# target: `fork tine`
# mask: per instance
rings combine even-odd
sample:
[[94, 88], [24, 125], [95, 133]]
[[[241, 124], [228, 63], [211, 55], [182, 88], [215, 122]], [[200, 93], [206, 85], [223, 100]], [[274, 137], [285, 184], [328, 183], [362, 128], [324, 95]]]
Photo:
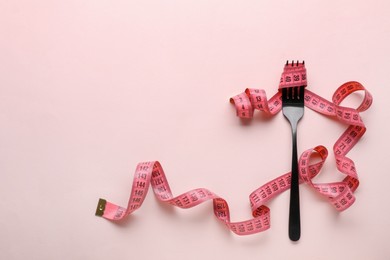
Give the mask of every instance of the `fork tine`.
[[304, 100], [304, 86], [300, 86], [299, 89], [299, 96], [300, 102], [302, 102], [303, 104]]
[[291, 103], [293, 100], [293, 96], [294, 98], [293, 93], [293, 88], [290, 87], [286, 89], [288, 89], [288, 97]]
[[299, 94], [299, 88], [298, 87], [294, 87], [293, 90], [294, 94], [293, 92], [293, 96], [294, 102], [298, 102]]

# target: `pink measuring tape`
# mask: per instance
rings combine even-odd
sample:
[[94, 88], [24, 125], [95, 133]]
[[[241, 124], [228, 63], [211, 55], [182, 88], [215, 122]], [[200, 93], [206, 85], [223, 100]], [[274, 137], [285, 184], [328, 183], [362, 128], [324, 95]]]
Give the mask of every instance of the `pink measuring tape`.
[[[328, 151], [324, 146], [320, 145], [305, 151], [301, 154], [299, 161], [299, 167], [300, 183], [306, 183], [333, 205], [336, 210], [343, 211], [352, 205], [355, 201], [354, 192], [359, 184], [357, 172], [353, 161], [345, 155], [348, 153], [365, 133], [366, 128], [360, 116], [360, 112], [367, 110], [371, 105], [373, 100], [371, 95], [359, 82], [351, 81], [340, 86], [333, 95], [332, 102], [325, 99], [306, 89], [305, 90], [305, 106], [326, 116], [332, 117], [348, 126], [345, 132], [338, 138], [333, 147], [337, 169], [346, 176], [342, 181], [330, 183], [313, 183], [312, 179], [319, 173], [328, 155]], [[229, 208], [227, 201], [206, 188], [200, 188], [189, 191], [175, 197], [173, 196], [161, 164], [157, 161], [140, 162], [136, 168], [127, 208], [121, 207], [103, 199], [99, 199], [96, 214], [112, 221], [123, 219], [141, 206], [151, 185], [154, 193], [160, 201], [182, 208], [190, 208], [209, 200], [213, 202], [214, 213], [218, 220], [222, 221], [230, 230], [239, 235], [247, 235], [267, 230], [270, 226], [270, 210], [265, 204], [271, 199], [290, 188], [290, 172], [282, 175], [261, 186], [249, 195], [253, 218], [239, 222], [231, 222]], [[246, 89], [245, 92], [231, 98], [231, 102], [235, 105], [238, 117], [251, 118], [255, 108], [273, 116], [282, 109], [281, 90], [268, 100], [264, 90], [256, 89]], [[286, 66], [282, 75], [279, 88], [306, 85], [306, 70], [304, 64], [294, 68]], [[340, 106], [340, 104], [348, 95], [356, 91], [364, 91], [364, 97], [360, 105], [357, 109]], [[310, 164], [310, 158], [317, 153], [321, 158], [320, 162]]]

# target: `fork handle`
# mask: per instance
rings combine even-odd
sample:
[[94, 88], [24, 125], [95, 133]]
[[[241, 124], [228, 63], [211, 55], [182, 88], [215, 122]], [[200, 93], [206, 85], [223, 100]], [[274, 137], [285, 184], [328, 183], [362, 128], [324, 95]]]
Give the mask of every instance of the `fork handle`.
[[289, 220], [289, 238], [293, 241], [299, 240], [301, 234], [300, 217], [299, 187], [298, 167], [297, 144], [297, 125], [292, 126], [292, 161], [291, 182], [290, 197]]

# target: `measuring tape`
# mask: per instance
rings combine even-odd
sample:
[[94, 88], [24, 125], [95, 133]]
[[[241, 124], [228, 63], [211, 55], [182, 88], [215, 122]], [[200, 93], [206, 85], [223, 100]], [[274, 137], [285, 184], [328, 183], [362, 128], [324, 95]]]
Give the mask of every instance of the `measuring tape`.
[[[331, 102], [306, 89], [305, 90], [305, 106], [321, 114], [334, 118], [348, 126], [345, 132], [338, 138], [333, 147], [337, 169], [346, 176], [342, 181], [330, 183], [313, 183], [312, 179], [319, 173], [328, 155], [328, 151], [325, 147], [320, 145], [303, 152], [299, 160], [299, 167], [300, 183], [306, 183], [333, 205], [336, 210], [343, 211], [352, 205], [355, 201], [354, 192], [359, 186], [359, 180], [354, 162], [346, 156], [348, 153], [365, 133], [366, 128], [360, 116], [360, 112], [367, 110], [371, 105], [373, 100], [371, 94], [358, 82], [352, 81], [344, 84], [335, 91]], [[158, 161], [140, 162], [136, 168], [127, 209], [102, 199], [99, 200], [95, 215], [114, 221], [122, 219], [141, 207], [150, 186], [158, 199], [163, 202], [182, 208], [190, 208], [212, 199], [214, 215], [232, 231], [239, 235], [247, 235], [256, 233], [266, 230], [270, 227], [270, 210], [265, 204], [271, 199], [290, 188], [291, 174], [290, 172], [268, 182], [251, 193], [249, 197], [253, 219], [237, 222], [231, 222], [228, 203], [221, 197], [209, 190], [204, 188], [195, 189], [174, 197], [169, 186], [168, 181], [161, 165]], [[260, 89], [246, 89], [245, 92], [231, 98], [230, 102], [235, 105], [238, 117], [252, 118], [255, 108], [273, 116], [282, 109], [281, 92], [279, 91], [268, 100], [265, 91]], [[293, 68], [286, 66], [282, 76], [279, 88], [288, 87], [294, 84], [306, 85], [306, 70], [303, 63], [303, 67]], [[340, 106], [341, 102], [352, 93], [357, 91], [364, 91], [364, 97], [360, 105], [357, 109]], [[320, 162], [310, 163], [310, 158], [316, 154], [320, 156]]]

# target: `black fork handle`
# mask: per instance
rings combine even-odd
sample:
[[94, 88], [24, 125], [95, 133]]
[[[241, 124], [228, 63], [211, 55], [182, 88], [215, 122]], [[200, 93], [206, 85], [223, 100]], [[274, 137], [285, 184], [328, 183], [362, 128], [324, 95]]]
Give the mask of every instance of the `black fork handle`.
[[292, 125], [292, 161], [291, 182], [290, 197], [289, 220], [289, 238], [293, 241], [299, 240], [301, 234], [300, 215], [299, 189], [298, 165], [297, 144], [297, 125]]

